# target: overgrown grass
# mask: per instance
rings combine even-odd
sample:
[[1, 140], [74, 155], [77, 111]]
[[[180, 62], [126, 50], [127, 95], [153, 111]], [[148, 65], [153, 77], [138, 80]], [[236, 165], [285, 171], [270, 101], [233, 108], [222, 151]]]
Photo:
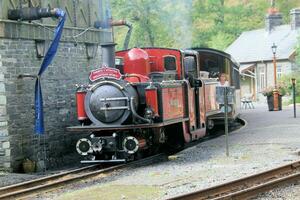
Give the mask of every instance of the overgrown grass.
[[62, 195], [55, 199], [60, 200], [67, 200], [71, 199], [74, 200], [93, 199], [114, 200], [118, 199], [122, 200], [123, 199], [132, 199], [149, 200], [156, 199], [162, 195], [163, 194], [159, 187], [143, 185], [106, 185], [104, 186], [99, 185], [89, 188], [83, 189], [68, 193]]

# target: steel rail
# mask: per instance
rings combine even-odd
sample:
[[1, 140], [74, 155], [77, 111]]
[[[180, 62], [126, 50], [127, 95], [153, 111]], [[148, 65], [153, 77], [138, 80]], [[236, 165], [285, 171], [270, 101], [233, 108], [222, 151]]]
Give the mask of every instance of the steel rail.
[[87, 170], [91, 170], [96, 169], [101, 166], [98, 164], [96, 165], [92, 165], [71, 170], [47, 176], [32, 180], [19, 183], [11, 185], [1, 187], [0, 190], [0, 197], [4, 194], [18, 190], [22, 189], [20, 188], [25, 188], [31, 185], [40, 184], [44, 183], [46, 181], [50, 181], [55, 179], [60, 178], [64, 176], [70, 175], [74, 173], [79, 173]]
[[[12, 185], [6, 186], [0, 188], [0, 199], [10, 199], [36, 193], [40, 191], [45, 191], [65, 184], [74, 182], [78, 180], [87, 179], [94, 176], [104, 173], [108, 173], [113, 171], [119, 169], [139, 164], [161, 158], [164, 154], [159, 154], [154, 156], [153, 156], [126, 164], [122, 164], [102, 169], [96, 169], [101, 166], [99, 164], [80, 168], [60, 173], [28, 181]], [[202, 140], [199, 140], [200, 143], [208, 139], [211, 139], [219, 136], [222, 134], [217, 134], [212, 137], [206, 137]], [[192, 143], [193, 146], [198, 143]], [[186, 146], [189, 147], [189, 145]]]
[[194, 192], [182, 195], [171, 198], [168, 200], [194, 200], [211, 199], [215, 200], [226, 199], [248, 199], [256, 196], [261, 193], [268, 191], [280, 185], [287, 183], [293, 182], [300, 179], [300, 161], [285, 165], [263, 172], [229, 182], [208, 188], [204, 189]]
[[93, 171], [91, 171], [101, 165], [97, 165], [89, 166], [73, 170], [57, 174], [48, 176], [33, 180], [25, 182], [3, 187], [0, 188], [0, 199], [13, 199], [23, 197], [27, 195], [34, 194], [38, 192], [44, 191], [59, 187], [59, 186], [69, 184], [77, 181], [94, 177], [100, 174], [106, 174], [114, 171], [120, 169], [136, 165], [141, 165], [141, 164], [163, 158], [164, 154], [157, 154], [159, 155], [152, 156], [147, 158], [132, 162], [118, 165], [106, 168]]

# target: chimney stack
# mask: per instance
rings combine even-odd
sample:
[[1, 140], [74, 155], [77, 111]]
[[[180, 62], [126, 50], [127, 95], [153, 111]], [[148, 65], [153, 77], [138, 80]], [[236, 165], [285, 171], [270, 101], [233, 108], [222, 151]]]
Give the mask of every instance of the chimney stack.
[[282, 14], [277, 12], [278, 13], [270, 13], [266, 15], [265, 22], [265, 27], [266, 31], [270, 32], [277, 26], [279, 26], [283, 24], [283, 19]]
[[265, 27], [266, 31], [270, 32], [277, 26], [279, 26], [283, 24], [283, 19], [282, 14], [278, 12], [278, 11], [275, 7], [275, 0], [272, 0], [271, 3], [271, 8], [269, 8], [268, 13], [266, 16], [265, 21]]
[[300, 8], [294, 8], [296, 9], [292, 9], [290, 12], [291, 20], [291, 28], [292, 30], [296, 30], [296, 29], [300, 28]]

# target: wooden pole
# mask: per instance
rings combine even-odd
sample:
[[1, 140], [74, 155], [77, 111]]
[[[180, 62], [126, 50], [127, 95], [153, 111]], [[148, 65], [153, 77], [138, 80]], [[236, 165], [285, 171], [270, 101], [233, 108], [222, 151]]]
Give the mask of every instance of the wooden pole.
[[277, 89], [277, 69], [276, 58], [275, 53], [273, 57], [274, 72], [274, 81], [275, 89]]
[[275, 86], [273, 92], [273, 102], [274, 106], [273, 104], [274, 109], [272, 110], [277, 111], [279, 110], [279, 94], [277, 88], [277, 70], [276, 61], [276, 57], [275, 53], [273, 53], [273, 57], [274, 73], [274, 84]]

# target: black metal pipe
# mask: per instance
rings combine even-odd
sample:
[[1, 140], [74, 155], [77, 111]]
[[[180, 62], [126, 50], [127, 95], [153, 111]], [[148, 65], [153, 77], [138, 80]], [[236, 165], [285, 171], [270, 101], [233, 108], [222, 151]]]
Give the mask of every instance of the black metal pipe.
[[13, 9], [9, 9], [8, 12], [8, 19], [13, 20], [19, 20], [24, 21], [37, 20], [43, 18], [52, 17], [56, 17], [56, 11], [55, 7], [54, 9], [35, 7], [27, 7], [29, 8]]
[[151, 121], [150, 119], [147, 119], [139, 115], [136, 111], [134, 107], [134, 101], [135, 101], [133, 97], [131, 97], [130, 102], [130, 106], [132, 113], [132, 114], [135, 118], [139, 119], [144, 122], [147, 123], [149, 123], [150, 125]]
[[296, 118], [296, 79], [294, 78], [292, 78], [292, 82], [293, 94], [293, 100], [294, 114], [294, 118]]
[[129, 29], [127, 33], [124, 41], [123, 48], [124, 50], [128, 49], [129, 43], [130, 41], [133, 28], [131, 24], [127, 24], [127, 26]]
[[18, 79], [28, 78], [32, 78], [33, 79], [37, 78], [37, 75], [27, 74], [20, 74], [19, 76], [18, 74]]
[[115, 45], [117, 44], [113, 43], [108, 43], [104, 44], [101, 44], [102, 56], [102, 65], [105, 66], [113, 68], [115, 68]]

